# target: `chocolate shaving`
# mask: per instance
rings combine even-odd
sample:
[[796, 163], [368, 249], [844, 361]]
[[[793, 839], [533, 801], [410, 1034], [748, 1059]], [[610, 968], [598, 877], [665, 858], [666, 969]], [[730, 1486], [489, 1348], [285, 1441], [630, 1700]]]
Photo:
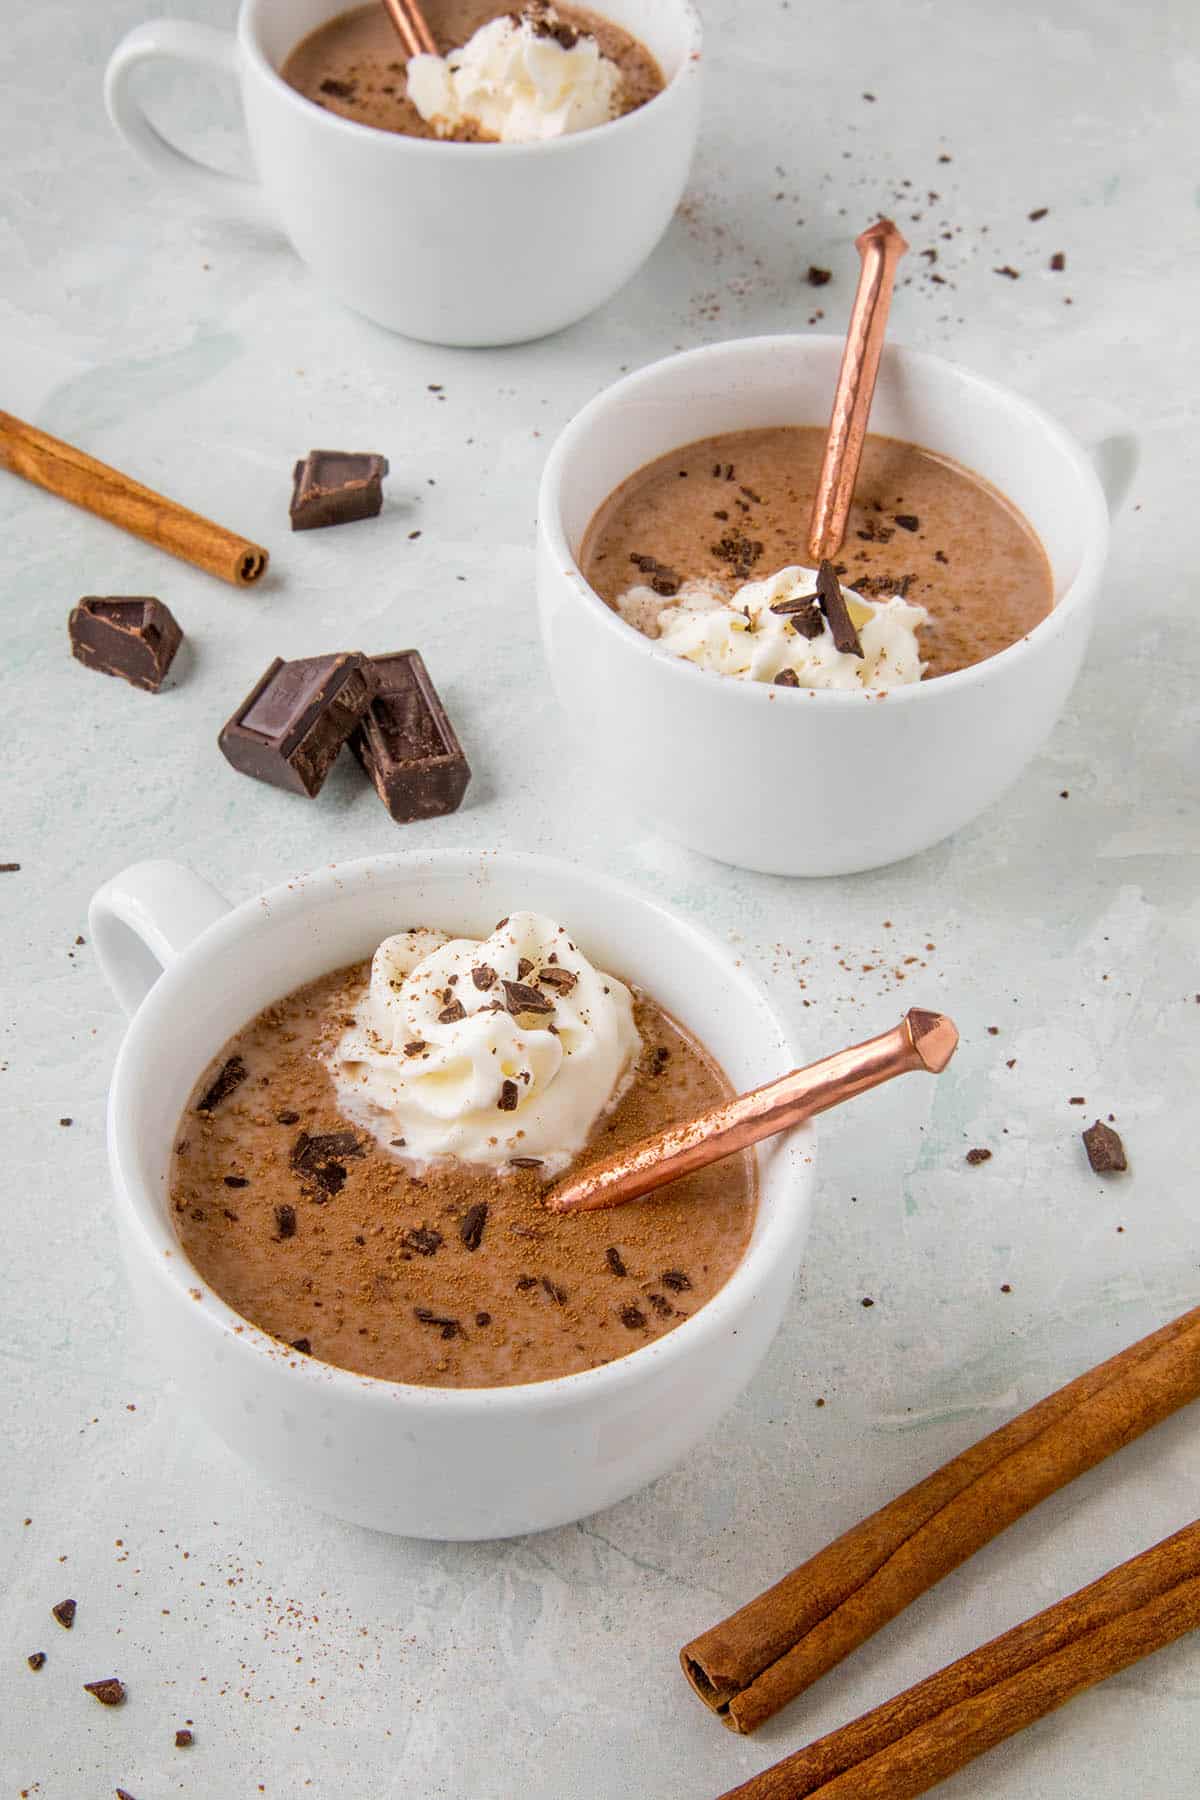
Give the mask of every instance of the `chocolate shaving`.
[[610, 1270], [616, 1277], [627, 1277], [628, 1271], [623, 1259], [615, 1246], [608, 1246], [605, 1252], [605, 1259]]
[[535, 1169], [543, 1166], [543, 1159], [530, 1156], [513, 1156], [509, 1160], [512, 1167], [520, 1169]]
[[638, 1329], [646, 1326], [647, 1322], [646, 1316], [636, 1305], [629, 1303], [621, 1308], [619, 1314], [622, 1323], [629, 1329]]
[[820, 562], [817, 580], [817, 588], [819, 603], [828, 623], [837, 650], [844, 654], [850, 654], [862, 659], [864, 654], [857, 632], [848, 610], [832, 563], [827, 558]]
[[1098, 1119], [1081, 1134], [1092, 1171], [1096, 1173], [1125, 1172], [1128, 1165], [1123, 1143], [1118, 1133]]
[[536, 989], [522, 982], [505, 979], [502, 984], [504, 990], [507, 1009], [514, 1016], [529, 1013], [540, 1015], [552, 1014], [554, 1010], [553, 1002]]
[[672, 1292], [679, 1293], [692, 1290], [692, 1284], [686, 1273], [678, 1269], [670, 1269], [662, 1272], [660, 1278], [662, 1285]]
[[515, 1111], [519, 1101], [519, 1090], [516, 1082], [511, 1079], [507, 1078], [503, 1081], [497, 1103], [497, 1109], [505, 1111]]
[[284, 1203], [276, 1206], [274, 1210], [279, 1239], [284, 1240], [292, 1238], [296, 1235], [297, 1225], [297, 1217], [295, 1209], [291, 1204]]
[[419, 1322], [439, 1328], [443, 1340], [448, 1341], [459, 1335], [465, 1335], [462, 1325], [456, 1318], [440, 1315], [425, 1307], [416, 1307], [413, 1314]]
[[808, 595], [776, 602], [769, 608], [772, 614], [784, 617], [796, 632], [811, 641], [822, 634], [824, 622], [816, 595]]
[[61, 1601], [51, 1608], [53, 1616], [63, 1629], [72, 1630], [77, 1608], [77, 1602], [72, 1598]]
[[408, 1229], [401, 1235], [400, 1242], [403, 1248], [423, 1256], [433, 1256], [444, 1241], [441, 1233], [433, 1228], [423, 1226]]
[[482, 1241], [489, 1210], [488, 1202], [479, 1202], [469, 1207], [460, 1222], [460, 1238], [467, 1250], [472, 1252], [478, 1249]]
[[210, 1113], [240, 1086], [249, 1073], [241, 1056], [235, 1055], [226, 1061], [196, 1105], [195, 1110], [201, 1113]]
[[574, 972], [562, 967], [544, 967], [537, 976], [538, 982], [553, 989], [561, 995], [569, 994], [577, 984], [578, 978]]
[[492, 987], [497, 979], [496, 972], [490, 965], [482, 964], [472, 968], [471, 975], [475, 987], [481, 991], [486, 991]]
[[123, 1704], [126, 1697], [125, 1685], [117, 1678], [111, 1677], [84, 1684], [84, 1689], [91, 1694], [105, 1707], [114, 1707]]

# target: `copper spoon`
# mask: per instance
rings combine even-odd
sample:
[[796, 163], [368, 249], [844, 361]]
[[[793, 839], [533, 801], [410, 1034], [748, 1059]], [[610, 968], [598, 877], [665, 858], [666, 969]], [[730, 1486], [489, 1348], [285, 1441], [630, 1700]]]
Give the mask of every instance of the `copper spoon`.
[[854, 242], [862, 260], [858, 286], [851, 314], [809, 529], [808, 551], [813, 564], [835, 557], [841, 547], [858, 474], [883, 344], [897, 264], [910, 247], [894, 223], [885, 218], [863, 232]]
[[674, 1124], [555, 1186], [545, 1196], [546, 1207], [560, 1213], [608, 1208], [636, 1199], [671, 1181], [736, 1152], [908, 1071], [923, 1070], [937, 1075], [947, 1066], [958, 1045], [958, 1031], [948, 1016], [913, 1008], [894, 1029], [834, 1054], [681, 1123]]
[[386, 11], [410, 58], [421, 53], [437, 54], [437, 45], [432, 32], [417, 0], [383, 0]]

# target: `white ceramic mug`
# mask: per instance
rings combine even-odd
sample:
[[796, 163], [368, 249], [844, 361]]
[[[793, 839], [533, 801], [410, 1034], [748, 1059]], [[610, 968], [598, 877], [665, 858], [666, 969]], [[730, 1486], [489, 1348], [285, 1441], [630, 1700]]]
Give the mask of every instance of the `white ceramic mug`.
[[[345, 7], [345, 0], [243, 0], [235, 33], [169, 20], [148, 21], [125, 36], [107, 66], [106, 97], [110, 118], [136, 151], [156, 169], [224, 211], [273, 216], [319, 279], [346, 305], [393, 330], [446, 345], [497, 345], [537, 338], [576, 321], [606, 301], [646, 260], [669, 223], [686, 182], [698, 126], [700, 99], [700, 24], [690, 0], [603, 0], [604, 15], [635, 34], [655, 55], [666, 78], [666, 89], [642, 108], [604, 126], [543, 143], [484, 146], [410, 138], [349, 121], [301, 97], [277, 72], [301, 38]], [[215, 172], [169, 144], [148, 120], [133, 88], [135, 70], [159, 60], [238, 77], [257, 181]]]
[[1066, 431], [1033, 404], [998, 385], [928, 354], [891, 346], [884, 351], [870, 428], [950, 456], [988, 479], [1018, 507], [1040, 536], [1054, 573], [1054, 610], [1027, 637], [995, 656], [962, 671], [888, 693], [792, 690], [720, 676], [673, 656], [623, 621], [586, 583], [576, 561], [588, 523], [608, 494], [644, 464], [697, 438], [754, 427], [827, 423], [843, 342], [832, 336], [743, 339], [674, 356], [628, 376], [593, 399], [561, 434], [545, 467], [538, 508], [538, 600], [549, 671], [581, 751], [617, 804], [652, 818], [669, 837], [722, 861], [769, 873], [822, 876], [855, 872], [897, 861], [940, 841], [982, 811], [1016, 780], [1058, 719], [1085, 653], [1107, 550], [1109, 509], [1091, 459]]
[[108, 981], [132, 1018], [113, 1074], [107, 1122], [111, 1171], [129, 1275], [155, 1337], [184, 1397], [257, 1472], [299, 1498], [357, 1524], [418, 1537], [472, 1539], [512, 1535], [568, 1522], [617, 1501], [686, 1456], [740, 1393], [765, 1353], [787, 1303], [808, 1228], [813, 1179], [811, 1126], [759, 1146], [760, 1203], [750, 1248], [727, 1284], [676, 1331], [602, 1367], [541, 1383], [490, 1389], [439, 1389], [366, 1378], [294, 1353], [234, 1313], [188, 1263], [172, 1227], [167, 1186], [170, 1153], [192, 1085], [231, 1035], [267, 1004], [317, 976], [368, 955], [387, 933], [419, 922], [480, 936], [512, 908], [536, 908], [565, 921], [590, 959], [644, 986], [708, 1045], [740, 1090], [757, 1085], [802, 1060], [765, 995], [715, 938], [609, 878], [538, 856], [446, 851], [374, 858], [330, 868], [280, 886], [233, 909], [206, 882], [174, 862], [138, 863], [99, 889], [90, 908], [90, 936]]

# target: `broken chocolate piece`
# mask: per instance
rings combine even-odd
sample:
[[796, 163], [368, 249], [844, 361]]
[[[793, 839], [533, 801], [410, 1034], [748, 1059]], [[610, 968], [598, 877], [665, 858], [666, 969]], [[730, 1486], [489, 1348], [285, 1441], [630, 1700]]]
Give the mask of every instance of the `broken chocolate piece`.
[[174, 1740], [176, 1748], [184, 1748], [192, 1746], [194, 1742], [194, 1735], [191, 1729], [185, 1728], [176, 1729]]
[[827, 558], [820, 562], [817, 580], [818, 601], [829, 625], [836, 649], [843, 654], [851, 654], [861, 659], [864, 654], [857, 632], [848, 610], [832, 563]]
[[293, 531], [340, 525], [379, 515], [382, 504], [382, 479], [389, 471], [388, 459], [377, 454], [314, 450], [294, 466], [294, 481], [290, 512]]
[[784, 667], [773, 680], [772, 685], [788, 688], [796, 688], [800, 686], [799, 678], [796, 672], [790, 668]]
[[1123, 1143], [1118, 1133], [1098, 1119], [1081, 1134], [1092, 1171], [1096, 1173], [1125, 1172], [1128, 1165]]
[[497, 979], [495, 970], [490, 965], [482, 964], [473, 968], [471, 972], [473, 983], [478, 990], [485, 991], [491, 988]]
[[608, 1246], [605, 1252], [606, 1263], [613, 1274], [618, 1277], [625, 1277], [628, 1273], [627, 1268], [616, 1246]]
[[901, 515], [894, 515], [894, 522], [896, 526], [913, 533], [919, 530], [920, 523], [918, 515], [905, 514]]
[[86, 666], [123, 679], [145, 691], [158, 692], [183, 639], [182, 630], [166, 605], [154, 597], [87, 596], [70, 612], [68, 626], [72, 655]]
[[351, 749], [367, 773], [394, 821], [402, 823], [442, 816], [457, 811], [470, 780], [470, 768], [455, 731], [418, 651], [409, 650], [372, 658], [370, 664], [375, 683], [375, 695], [351, 741]]
[[311, 1341], [306, 1337], [301, 1337], [291, 1342], [291, 1348], [304, 1355], [310, 1355], [312, 1350]]
[[548, 1015], [554, 1012], [554, 1003], [535, 988], [522, 982], [505, 979], [502, 983], [508, 1012], [515, 1016], [526, 1014]]
[[830, 270], [813, 265], [809, 265], [806, 278], [809, 285], [815, 287], [820, 287], [828, 284], [832, 278], [832, 274]]
[[562, 996], [569, 993], [577, 986], [578, 977], [574, 972], [562, 967], [543, 967], [536, 979], [542, 985], [550, 987]]
[[27, 1660], [27, 1664], [32, 1671], [38, 1671], [44, 1666], [47, 1659], [45, 1652], [39, 1651], [28, 1655]]
[[111, 1677], [83, 1684], [85, 1691], [89, 1692], [105, 1707], [115, 1707], [124, 1703], [126, 1696], [125, 1685], [117, 1678]]
[[515, 1111], [519, 1102], [519, 1089], [516, 1082], [509, 1077], [503, 1080], [497, 1103], [498, 1110]]
[[489, 1209], [487, 1202], [480, 1202], [470, 1206], [460, 1221], [460, 1237], [467, 1250], [474, 1251], [478, 1249], [482, 1241]]
[[297, 1225], [297, 1217], [295, 1209], [291, 1204], [286, 1203], [275, 1206], [275, 1220], [280, 1240], [290, 1239], [296, 1235]]
[[692, 1284], [686, 1273], [677, 1269], [664, 1270], [660, 1276], [661, 1284], [673, 1292], [679, 1293], [691, 1290]]
[[1052, 272], [1061, 272], [1065, 269], [1066, 263], [1065, 254], [1062, 252], [1056, 252], [1052, 254], [1049, 263], [1049, 267]]
[[235, 1055], [225, 1062], [196, 1105], [195, 1110], [200, 1113], [210, 1113], [224, 1100], [237, 1089], [246, 1078], [248, 1072], [241, 1056]]
[[297, 794], [317, 796], [337, 755], [366, 712], [375, 688], [370, 666], [360, 653], [342, 653], [290, 661], [274, 660], [244, 702], [221, 729], [217, 743], [228, 761], [237, 771]]
[[437, 1018], [439, 1023], [455, 1023], [466, 1017], [466, 1011], [461, 1001], [455, 998], [438, 1013]]
[[431, 1309], [424, 1307], [415, 1307], [414, 1314], [419, 1322], [439, 1328], [443, 1339], [448, 1341], [458, 1335], [464, 1335], [462, 1326], [457, 1319], [436, 1314]]
[[72, 1630], [77, 1608], [77, 1602], [72, 1598], [61, 1601], [51, 1608], [53, 1616], [63, 1629]]
[[400, 1241], [403, 1248], [423, 1256], [433, 1256], [444, 1241], [441, 1233], [430, 1227], [423, 1226], [409, 1229], [402, 1233]]
[[619, 1314], [622, 1323], [629, 1329], [637, 1329], [645, 1326], [647, 1322], [645, 1314], [634, 1304], [630, 1303], [621, 1308]]

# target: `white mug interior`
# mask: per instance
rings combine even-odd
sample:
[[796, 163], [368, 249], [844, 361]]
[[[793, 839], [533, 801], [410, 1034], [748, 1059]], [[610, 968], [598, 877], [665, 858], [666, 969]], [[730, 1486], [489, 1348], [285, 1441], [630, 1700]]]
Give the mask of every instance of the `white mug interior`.
[[[313, 978], [367, 955], [390, 931], [421, 923], [481, 936], [510, 908], [531, 906], [564, 920], [590, 959], [644, 987], [708, 1045], [738, 1089], [762, 1083], [797, 1061], [786, 1031], [759, 989], [710, 935], [605, 878], [539, 857], [446, 852], [353, 864], [299, 879], [221, 917], [167, 967], [134, 1015], [113, 1076], [108, 1144], [133, 1282], [184, 1387], [221, 1436], [267, 1476], [328, 1511], [375, 1527], [419, 1536], [485, 1537], [541, 1528], [607, 1505], [679, 1459], [744, 1385], [777, 1326], [806, 1235], [812, 1184], [812, 1130], [808, 1126], [759, 1148], [760, 1201], [750, 1246], [725, 1288], [675, 1332], [607, 1365], [555, 1380], [511, 1388], [438, 1389], [372, 1379], [295, 1355], [229, 1308], [188, 1263], [171, 1223], [168, 1183], [171, 1150], [193, 1085], [231, 1036], [263, 1007]], [[137, 906], [123, 910], [137, 928], [124, 943], [108, 889], [94, 901], [93, 926], [110, 971], [130, 954], [135, 982], [143, 970], [145, 930]], [[480, 1460], [493, 1432], [514, 1450], [525, 1432], [523, 1454]], [[666, 1418], [653, 1417], [663, 1382], [673, 1397]]]

